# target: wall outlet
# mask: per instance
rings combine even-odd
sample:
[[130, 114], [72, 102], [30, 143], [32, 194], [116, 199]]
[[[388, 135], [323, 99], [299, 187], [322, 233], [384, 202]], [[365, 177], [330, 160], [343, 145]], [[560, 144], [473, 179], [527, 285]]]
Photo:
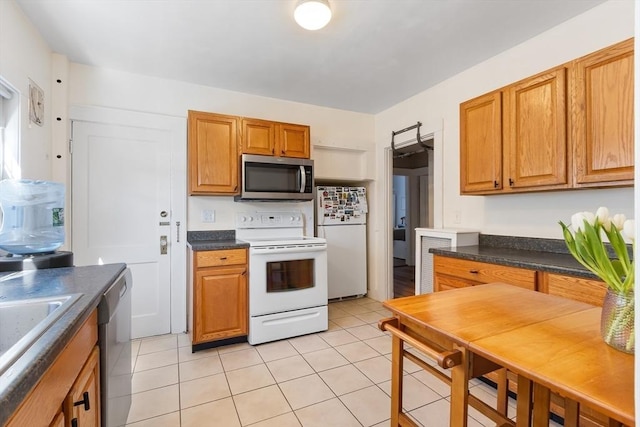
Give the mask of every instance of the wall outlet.
[[215, 211], [213, 210], [205, 209], [201, 211], [201, 219], [203, 223], [214, 223], [215, 221]]
[[461, 224], [461, 212], [460, 210], [456, 210], [455, 212], [454, 210], [454, 218], [453, 222], [456, 224]]

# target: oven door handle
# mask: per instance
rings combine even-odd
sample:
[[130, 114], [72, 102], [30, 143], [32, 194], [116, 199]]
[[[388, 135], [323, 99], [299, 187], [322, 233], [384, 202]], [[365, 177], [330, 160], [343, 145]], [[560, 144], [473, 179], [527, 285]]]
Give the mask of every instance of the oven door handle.
[[264, 256], [265, 255], [277, 254], [286, 253], [302, 253], [317, 252], [326, 251], [327, 247], [324, 245], [319, 246], [315, 246], [307, 247], [303, 246], [277, 247], [255, 247], [250, 249], [250, 253], [252, 254]]

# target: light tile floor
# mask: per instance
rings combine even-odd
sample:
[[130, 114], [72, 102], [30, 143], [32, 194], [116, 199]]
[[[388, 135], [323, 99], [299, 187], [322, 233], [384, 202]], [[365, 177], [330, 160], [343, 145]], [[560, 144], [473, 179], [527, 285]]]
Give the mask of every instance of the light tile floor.
[[[366, 298], [330, 303], [329, 308], [329, 331], [253, 346], [246, 343], [226, 346], [192, 353], [188, 334], [168, 335], [137, 340], [133, 342], [134, 371], [132, 384], [133, 396], [127, 427], [196, 427], [216, 426], [289, 427], [298, 426], [311, 427], [388, 426], [390, 409], [391, 340], [389, 335], [377, 329], [377, 320], [390, 315], [379, 302]], [[449, 426], [449, 387], [405, 358], [404, 409], [420, 425], [426, 427]], [[472, 393], [491, 405], [495, 405], [495, 390], [479, 381], [473, 380], [471, 386]], [[494, 425], [490, 420], [471, 408], [468, 425], [473, 427]], [[515, 416], [515, 402], [510, 400], [510, 416]]]

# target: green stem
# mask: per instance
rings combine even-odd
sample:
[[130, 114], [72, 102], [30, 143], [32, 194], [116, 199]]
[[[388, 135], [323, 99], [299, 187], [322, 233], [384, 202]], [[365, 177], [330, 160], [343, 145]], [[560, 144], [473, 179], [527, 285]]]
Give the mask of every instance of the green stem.
[[630, 334], [625, 345], [625, 348], [630, 351], [634, 346], [635, 342], [634, 333], [634, 300], [632, 299], [619, 311], [614, 309], [610, 314], [613, 319], [606, 331], [605, 342], [611, 343], [613, 339], [613, 335], [620, 330], [626, 328], [628, 324], [630, 327]]

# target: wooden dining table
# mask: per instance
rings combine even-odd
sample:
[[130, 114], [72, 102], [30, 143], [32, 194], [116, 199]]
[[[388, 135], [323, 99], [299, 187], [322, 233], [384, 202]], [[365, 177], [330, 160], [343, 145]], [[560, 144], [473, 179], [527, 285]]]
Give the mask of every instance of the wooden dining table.
[[[382, 304], [394, 314], [392, 318], [380, 320], [379, 327], [392, 333], [392, 371], [391, 426], [417, 426], [415, 422], [402, 411], [402, 390], [403, 360], [407, 357], [451, 385], [450, 426], [466, 426], [469, 405], [495, 421], [497, 425], [548, 426], [551, 393], [564, 399], [564, 425], [579, 425], [580, 408], [585, 406], [609, 418], [609, 425], [635, 426], [634, 403], [634, 356], [614, 349], [604, 343], [600, 335], [600, 308], [580, 302], [502, 283], [489, 284], [389, 300]], [[498, 404], [491, 408], [469, 393], [469, 379], [495, 371], [498, 379]], [[507, 415], [506, 370], [517, 374], [517, 409], [515, 424]], [[425, 363], [425, 356], [434, 362]]]

